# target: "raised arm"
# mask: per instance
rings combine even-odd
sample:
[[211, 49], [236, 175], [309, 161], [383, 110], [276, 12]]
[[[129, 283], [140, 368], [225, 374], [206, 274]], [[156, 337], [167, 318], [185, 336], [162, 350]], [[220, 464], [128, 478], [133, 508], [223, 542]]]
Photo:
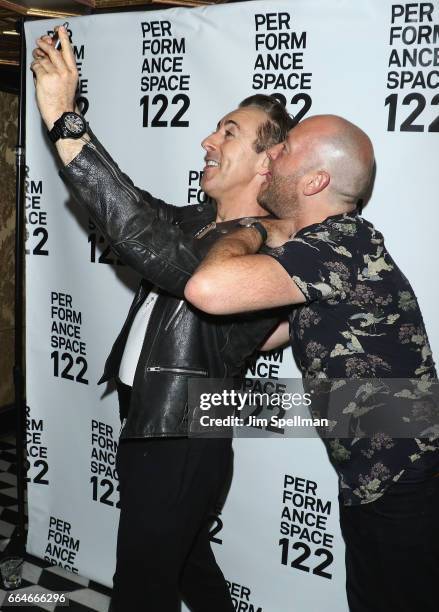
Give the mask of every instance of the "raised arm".
[[[176, 295], [182, 296], [185, 284], [201, 259], [198, 249], [200, 245], [177, 226], [181, 209], [169, 205], [134, 186], [130, 179], [121, 171], [93, 134], [86, 134], [80, 139], [61, 138], [56, 142], [57, 153], [65, 166], [61, 171], [61, 176], [76, 199], [89, 213], [108, 240], [112, 248], [123, 261], [153, 283]], [[62, 47], [59, 51], [54, 49], [48, 36], [37, 40], [38, 47], [33, 52], [35, 60], [31, 66], [36, 78], [36, 91], [38, 108], [49, 131], [55, 122], [64, 112], [74, 111], [74, 100], [78, 77], [75, 59], [66, 31], [60, 27], [59, 32]]]
[[[67, 32], [64, 27], [60, 25], [58, 32], [61, 43], [61, 50], [56, 50], [52, 44], [50, 36], [43, 36], [37, 40], [37, 46], [33, 51], [34, 60], [31, 65], [35, 82], [37, 103], [43, 120], [48, 130], [51, 130], [56, 120], [65, 112], [73, 112], [75, 108], [75, 97], [78, 80], [78, 73], [73, 51]], [[79, 139], [59, 139], [56, 144], [57, 151], [63, 163], [67, 164], [79, 154], [90, 138], [86, 135]]]
[[[121, 260], [154, 284], [175, 295], [183, 296], [185, 285], [201, 260], [200, 243], [182, 231], [178, 224], [182, 209], [168, 205], [134, 186], [130, 180], [123, 174], [108, 154], [98, 147], [98, 143], [93, 138], [81, 151], [60, 173], [69, 190], [78, 202], [85, 207], [90, 215], [107, 238], [113, 250]], [[195, 215], [206, 216], [205, 212], [201, 213], [193, 206]]]

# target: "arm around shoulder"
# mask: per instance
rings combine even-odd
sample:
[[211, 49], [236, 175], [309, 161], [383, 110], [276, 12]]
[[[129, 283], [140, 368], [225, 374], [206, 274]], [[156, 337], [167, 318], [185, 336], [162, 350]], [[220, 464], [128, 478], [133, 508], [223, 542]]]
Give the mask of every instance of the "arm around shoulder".
[[220, 263], [211, 265], [202, 263], [185, 287], [185, 298], [200, 309], [212, 314], [223, 315], [264, 309], [301, 303], [305, 302], [305, 297], [286, 271], [275, 259], [267, 255], [257, 254], [233, 257]]

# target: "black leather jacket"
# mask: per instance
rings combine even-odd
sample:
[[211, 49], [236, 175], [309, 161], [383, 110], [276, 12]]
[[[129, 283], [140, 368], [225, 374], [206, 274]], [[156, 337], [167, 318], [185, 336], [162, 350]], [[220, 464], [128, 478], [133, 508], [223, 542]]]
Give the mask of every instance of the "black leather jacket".
[[262, 342], [281, 318], [281, 310], [230, 316], [212, 316], [200, 311], [184, 300], [184, 288], [187, 281], [214, 240], [236, 225], [236, 221], [219, 224], [203, 238], [197, 239], [192, 238], [201, 228], [215, 219], [215, 205], [176, 207], [168, 204], [135, 187], [130, 179], [125, 176], [91, 132], [91, 142], [85, 146], [76, 158], [59, 172], [76, 200], [87, 209], [90, 215], [107, 238], [113, 250], [122, 261], [136, 270], [145, 279], [141, 282], [121, 331], [114, 344], [106, 363], [100, 383], [117, 376], [129, 330], [136, 314], [153, 284], [160, 288], [158, 300], [150, 318], [134, 379], [129, 413], [121, 434], [122, 438], [169, 436], [182, 436], [188, 433], [187, 381], [189, 377], [231, 378], [242, 374], [246, 360]]

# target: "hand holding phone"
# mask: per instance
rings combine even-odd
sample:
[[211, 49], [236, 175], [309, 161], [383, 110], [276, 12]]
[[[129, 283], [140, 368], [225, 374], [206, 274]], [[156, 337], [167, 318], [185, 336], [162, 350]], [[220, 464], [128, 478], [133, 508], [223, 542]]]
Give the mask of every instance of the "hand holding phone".
[[[37, 39], [37, 46], [32, 53], [34, 60], [29, 67], [36, 76], [36, 97], [39, 110], [48, 129], [52, 129], [55, 121], [65, 112], [73, 112], [75, 108], [75, 96], [79, 77], [76, 62], [73, 51], [65, 25], [56, 28], [55, 36], [50, 37], [46, 35]], [[61, 43], [57, 50], [55, 45], [58, 38]]]
[[[52, 43], [55, 49], [57, 50], [61, 48], [61, 42], [59, 38], [58, 31], [58, 26], [57, 28], [52, 36]], [[69, 23], [67, 22], [66, 21], [63, 25], [63, 27], [67, 30]]]

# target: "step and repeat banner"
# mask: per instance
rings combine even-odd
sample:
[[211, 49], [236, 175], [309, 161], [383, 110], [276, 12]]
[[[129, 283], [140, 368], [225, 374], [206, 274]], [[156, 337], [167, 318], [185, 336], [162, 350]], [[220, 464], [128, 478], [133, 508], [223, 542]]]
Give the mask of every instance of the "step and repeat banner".
[[[251, 93], [275, 94], [286, 102], [289, 111], [300, 118], [319, 113], [337, 113], [358, 124], [370, 135], [376, 148], [377, 168], [374, 194], [364, 213], [384, 233], [390, 251], [411, 281], [421, 303], [434, 354], [439, 350], [439, 326], [436, 320], [437, 276], [436, 266], [438, 214], [437, 191], [439, 108], [439, 2], [393, 3], [389, 0], [294, 0], [254, 2], [204, 8], [122, 13], [68, 19], [79, 75], [79, 104], [94, 132], [137, 185], [174, 204], [202, 204], [205, 197], [199, 186], [203, 160], [202, 139], [214, 130], [219, 119]], [[27, 84], [27, 153], [26, 210], [27, 232], [27, 434], [29, 517], [28, 552], [109, 586], [112, 582], [118, 514], [118, 480], [114, 463], [120, 427], [115, 392], [110, 386], [97, 386], [106, 356], [125, 318], [138, 278], [116, 259], [96, 225], [70, 198], [57, 173], [57, 163], [37, 112], [30, 71]], [[236, 610], [259, 612], [319, 611], [323, 609], [346, 612], [344, 550], [338, 524], [337, 480], [320, 439], [285, 439], [281, 432], [271, 432], [271, 438], [235, 439], [233, 480], [225, 506], [212, 525], [213, 548], [229, 583]], [[273, 380], [299, 375], [288, 349], [261, 358], [249, 369], [248, 378]], [[58, 20], [26, 23], [28, 62], [37, 36], [52, 31]]]

